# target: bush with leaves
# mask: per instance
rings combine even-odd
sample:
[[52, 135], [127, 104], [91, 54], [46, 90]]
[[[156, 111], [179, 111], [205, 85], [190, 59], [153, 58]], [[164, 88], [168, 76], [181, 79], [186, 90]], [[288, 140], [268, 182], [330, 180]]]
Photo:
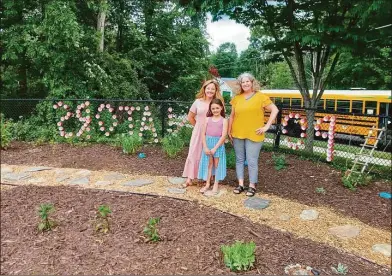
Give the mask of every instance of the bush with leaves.
[[240, 241], [236, 241], [233, 245], [222, 245], [221, 248], [223, 255], [225, 265], [233, 271], [244, 271], [248, 270], [254, 266], [255, 260], [255, 250], [256, 246], [254, 242], [244, 243]]
[[109, 214], [113, 213], [112, 212], [109, 206], [105, 205], [100, 205], [98, 208], [97, 215], [95, 223], [95, 231], [97, 232], [106, 234], [110, 229], [109, 218], [108, 220]]
[[128, 135], [122, 137], [121, 140], [123, 151], [126, 154], [134, 154], [139, 150], [140, 150], [143, 144], [143, 142], [142, 138], [135, 134], [130, 136]]
[[164, 152], [170, 157], [173, 158], [177, 156], [182, 150], [184, 146], [184, 141], [178, 135], [174, 134], [169, 134], [162, 139], [162, 144]]
[[355, 191], [358, 185], [359, 186], [363, 186], [368, 184], [372, 179], [372, 177], [368, 175], [358, 174], [347, 174], [341, 178], [344, 186], [345, 187], [353, 191]]
[[272, 158], [274, 162], [274, 166], [276, 170], [281, 170], [287, 167], [287, 164], [286, 159], [284, 154], [279, 155], [274, 153], [273, 152]]
[[147, 241], [153, 242], [157, 242], [161, 240], [157, 229], [157, 225], [160, 221], [160, 220], [159, 216], [158, 218], [150, 218], [147, 225], [144, 229], [143, 232], [146, 236], [147, 237]]
[[0, 122], [1, 140], [1, 148], [4, 149], [8, 146], [12, 139], [11, 133], [10, 130], [10, 122], [6, 122], [4, 118], [3, 114], [0, 114]]
[[55, 211], [53, 204], [44, 203], [46, 204], [41, 204], [38, 211], [39, 216], [41, 220], [41, 221], [38, 225], [38, 230], [42, 232], [52, 230], [52, 228], [56, 226], [56, 225], [55, 221], [49, 219], [49, 214]]

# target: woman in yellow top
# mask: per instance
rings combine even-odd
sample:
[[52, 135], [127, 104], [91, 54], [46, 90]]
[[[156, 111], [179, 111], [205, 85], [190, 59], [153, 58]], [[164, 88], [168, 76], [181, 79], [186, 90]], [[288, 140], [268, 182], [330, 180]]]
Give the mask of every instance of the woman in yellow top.
[[[258, 160], [265, 134], [275, 119], [279, 111], [270, 98], [259, 91], [260, 88], [258, 83], [252, 75], [248, 73], [243, 73], [238, 77], [239, 93], [231, 100], [232, 110], [229, 121], [228, 131], [229, 137], [233, 143], [236, 156], [236, 172], [239, 183], [238, 187], [234, 188], [234, 193], [239, 194], [245, 191], [244, 182], [244, 172], [245, 160], [247, 161], [249, 174], [249, 187], [246, 194], [248, 196], [254, 196], [256, 189], [256, 184], [258, 181]], [[268, 122], [264, 126], [264, 110], [271, 112]]]

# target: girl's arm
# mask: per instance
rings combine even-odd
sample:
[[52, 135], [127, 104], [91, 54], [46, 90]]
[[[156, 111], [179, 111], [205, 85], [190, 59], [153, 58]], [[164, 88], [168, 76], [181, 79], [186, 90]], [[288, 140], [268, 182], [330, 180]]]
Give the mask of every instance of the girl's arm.
[[228, 131], [228, 120], [224, 118], [223, 125], [222, 135], [218, 142], [212, 150], [211, 148], [211, 153], [214, 154], [219, 147], [225, 143], [226, 138]]
[[209, 155], [211, 152], [209, 148], [207, 146], [206, 139], [206, 135], [207, 121], [208, 121], [207, 119], [203, 126], [202, 137], [203, 151], [204, 149], [205, 154]]
[[233, 121], [235, 116], [235, 112], [233, 107], [229, 118], [228, 125], [227, 133], [231, 142], [232, 142], [232, 137], [231, 133]]

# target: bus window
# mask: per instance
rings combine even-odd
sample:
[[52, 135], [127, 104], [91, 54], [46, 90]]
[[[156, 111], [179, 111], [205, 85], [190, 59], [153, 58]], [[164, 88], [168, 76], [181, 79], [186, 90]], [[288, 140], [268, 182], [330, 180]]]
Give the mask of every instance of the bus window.
[[360, 101], [354, 100], [352, 102], [352, 110], [351, 112], [355, 114], [362, 114], [363, 102], [364, 101]]
[[324, 99], [320, 99], [317, 104], [317, 110], [324, 110]]
[[326, 110], [329, 111], [335, 111], [335, 100], [333, 99], [327, 99], [326, 102]]
[[365, 113], [369, 115], [376, 115], [377, 103], [376, 101], [366, 101], [365, 108]]
[[286, 108], [290, 107], [290, 99], [288, 98], [283, 98], [282, 104], [283, 102], [283, 107]]
[[337, 111], [340, 112], [344, 112], [348, 113], [350, 110], [350, 101], [348, 100], [338, 100], [337, 103]]
[[301, 99], [295, 99], [293, 98], [291, 103], [291, 107], [294, 108], [301, 108]]

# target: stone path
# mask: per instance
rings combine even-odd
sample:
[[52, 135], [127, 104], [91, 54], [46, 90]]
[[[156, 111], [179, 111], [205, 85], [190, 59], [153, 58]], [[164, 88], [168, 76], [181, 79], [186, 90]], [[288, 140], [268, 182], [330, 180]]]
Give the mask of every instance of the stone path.
[[[391, 233], [385, 230], [375, 228], [365, 224], [356, 219], [343, 216], [326, 207], [313, 207], [268, 194], [258, 194], [251, 199], [242, 194], [237, 196], [223, 186], [217, 195], [213, 194], [209, 191], [203, 195], [198, 191], [200, 187], [192, 186], [185, 189], [180, 186], [186, 179], [175, 177], [140, 175], [129, 175], [105, 171], [95, 171], [61, 168], [16, 166], [1, 164], [1, 182], [19, 185], [75, 185], [79, 187], [144, 193], [168, 196], [198, 201], [203, 204], [240, 216], [248, 218], [254, 222], [263, 224], [282, 231], [288, 231], [299, 237], [303, 237], [338, 248], [353, 254], [358, 255], [382, 265], [391, 265]], [[1, 185], [2, 189], [7, 189], [11, 186]]]

